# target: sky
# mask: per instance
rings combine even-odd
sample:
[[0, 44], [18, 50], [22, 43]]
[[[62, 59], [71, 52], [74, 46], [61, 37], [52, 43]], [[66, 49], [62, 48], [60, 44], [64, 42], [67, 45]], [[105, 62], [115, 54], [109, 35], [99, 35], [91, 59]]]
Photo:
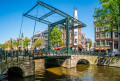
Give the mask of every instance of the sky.
[[[15, 39], [19, 37], [20, 30], [22, 19], [22, 15], [32, 8], [37, 2], [38, 0], [0, 0], [0, 44], [6, 43], [4, 42], [10, 39], [10, 38], [14, 38]], [[88, 38], [92, 39], [93, 43], [94, 41], [94, 27], [91, 25], [93, 25], [94, 17], [93, 19], [94, 9], [95, 7], [99, 7], [99, 1], [97, 0], [39, 0], [41, 1], [46, 3], [68, 14], [72, 16], [73, 16], [74, 12], [74, 7], [76, 7], [78, 11], [78, 20], [86, 24], [86, 27], [82, 28], [82, 33], [85, 33], [85, 37]], [[23, 18], [22, 31], [24, 36], [27, 37], [31, 38], [31, 37], [33, 34], [34, 24], [35, 26], [35, 21], [25, 17]], [[42, 23], [38, 22], [37, 21], [35, 32], [45, 30], [48, 26]], [[44, 14], [48, 12], [48, 10], [41, 6], [39, 6], [38, 9], [38, 16], [42, 16]], [[54, 15], [45, 19], [48, 20], [52, 22], [57, 21], [62, 18], [63, 17], [61, 17], [57, 15]], [[36, 16], [37, 10], [37, 8], [36, 8], [29, 14]]]

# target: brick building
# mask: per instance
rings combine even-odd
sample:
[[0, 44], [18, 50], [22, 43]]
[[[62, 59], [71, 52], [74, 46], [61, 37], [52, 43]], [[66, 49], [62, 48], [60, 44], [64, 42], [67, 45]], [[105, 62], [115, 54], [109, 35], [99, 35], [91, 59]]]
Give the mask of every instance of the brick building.
[[[82, 38], [83, 37], [84, 38], [81, 33], [81, 28], [76, 28], [74, 29], [70, 29], [69, 32], [69, 44], [74, 46], [76, 50], [77, 49], [83, 49], [82, 45], [81, 44], [82, 41], [82, 44], [86, 43], [85, 42], [85, 40], [81, 41]], [[63, 43], [66, 44], [66, 32], [65, 28], [62, 28], [63, 34], [62, 35]], [[74, 18], [77, 19], [78, 19], [77, 10], [78, 9], [74, 9]], [[73, 22], [75, 21], [71, 22], [75, 24], [73, 25], [76, 26], [79, 24], [75, 23]], [[84, 34], [84, 36], [85, 36], [85, 35]], [[80, 48], [77, 48], [78, 47]]]
[[[100, 26], [96, 26], [98, 27], [95, 27], [95, 49], [100, 51], [101, 52], [105, 51], [108, 53], [114, 52], [112, 53], [116, 54], [120, 53], [120, 36], [118, 32], [114, 29], [114, 31], [112, 32], [104, 32], [104, 28]], [[112, 40], [111, 38], [111, 34], [113, 38]], [[95, 23], [97, 21], [94, 21], [94, 25]]]

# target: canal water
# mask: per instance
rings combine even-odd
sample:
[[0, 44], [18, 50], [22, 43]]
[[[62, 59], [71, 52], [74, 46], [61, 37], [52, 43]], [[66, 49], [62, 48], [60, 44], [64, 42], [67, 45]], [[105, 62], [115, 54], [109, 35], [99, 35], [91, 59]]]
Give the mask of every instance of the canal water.
[[3, 76], [4, 78], [6, 77], [6, 79], [1, 79], [3, 80], [1, 81], [120, 81], [120, 68], [115, 67], [101, 66], [90, 65], [80, 64], [79, 66], [78, 64], [76, 68], [68, 69], [60, 67], [49, 68], [44, 70], [42, 69], [37, 70], [36, 74], [35, 76], [25, 77], [27, 78], [22, 78], [15, 76], [13, 76], [9, 77]]

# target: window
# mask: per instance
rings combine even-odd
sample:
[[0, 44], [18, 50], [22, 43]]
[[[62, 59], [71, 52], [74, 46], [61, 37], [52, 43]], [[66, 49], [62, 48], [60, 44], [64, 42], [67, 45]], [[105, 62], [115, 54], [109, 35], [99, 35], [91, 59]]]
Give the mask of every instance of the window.
[[101, 31], [104, 31], [104, 29], [105, 28], [101, 27]]
[[72, 41], [71, 39], [71, 43], [72, 45]]
[[77, 39], [75, 39], [75, 43], [77, 44]]
[[83, 44], [83, 42], [80, 43]]
[[97, 41], [96, 44], [98, 46], [100, 46], [100, 41]]
[[114, 41], [114, 49], [118, 49], [118, 41]]
[[64, 37], [64, 32], [63, 34], [63, 39]]
[[118, 38], [119, 37], [118, 34], [119, 36], [118, 32], [114, 32], [114, 38]]
[[111, 38], [111, 32], [106, 32], [106, 38]]
[[96, 34], [96, 39], [99, 39], [100, 38], [100, 34]]
[[101, 38], [105, 38], [105, 34], [103, 33], [101, 33]]
[[76, 33], [75, 31], [74, 36], [77, 36], [77, 32]]
[[106, 42], [106, 46], [110, 46], [110, 41], [108, 39]]
[[71, 36], [72, 38], [72, 34], [73, 34], [71, 31]]
[[101, 41], [101, 46], [104, 46], [105, 45], [105, 41]]
[[96, 27], [96, 32], [99, 32], [100, 31], [100, 27]]

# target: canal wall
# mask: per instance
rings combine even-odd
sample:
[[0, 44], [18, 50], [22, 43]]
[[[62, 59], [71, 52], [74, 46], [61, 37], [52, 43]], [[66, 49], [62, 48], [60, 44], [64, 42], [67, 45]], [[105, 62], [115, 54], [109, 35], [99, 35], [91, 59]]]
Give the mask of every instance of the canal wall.
[[8, 70], [8, 71], [12, 69], [14, 73], [15, 73], [24, 77], [34, 75], [35, 73], [35, 69], [34, 71], [35, 67], [35, 63], [32, 59], [31, 57], [31, 59], [27, 58], [24, 58], [24, 61], [23, 59], [19, 59], [19, 61], [17, 61], [16, 57], [15, 59], [11, 59], [13, 60], [9, 59], [6, 61], [8, 62], [4, 61], [0, 62], [0, 76], [4, 71]]
[[45, 59], [38, 59], [34, 60], [35, 62], [35, 72], [38, 70], [46, 68], [45, 67]]
[[98, 66], [99, 65], [104, 65], [109, 66], [120, 67], [120, 58], [116, 57], [98, 57], [97, 62], [96, 60]]
[[96, 56], [82, 55], [72, 55], [67, 59], [65, 60], [61, 66], [67, 68], [72, 68], [77, 66], [75, 65], [77, 65], [79, 61], [85, 60], [89, 62], [89, 64], [96, 65], [104, 65], [109, 66], [120, 67], [120, 58], [114, 57], [104, 57]]

